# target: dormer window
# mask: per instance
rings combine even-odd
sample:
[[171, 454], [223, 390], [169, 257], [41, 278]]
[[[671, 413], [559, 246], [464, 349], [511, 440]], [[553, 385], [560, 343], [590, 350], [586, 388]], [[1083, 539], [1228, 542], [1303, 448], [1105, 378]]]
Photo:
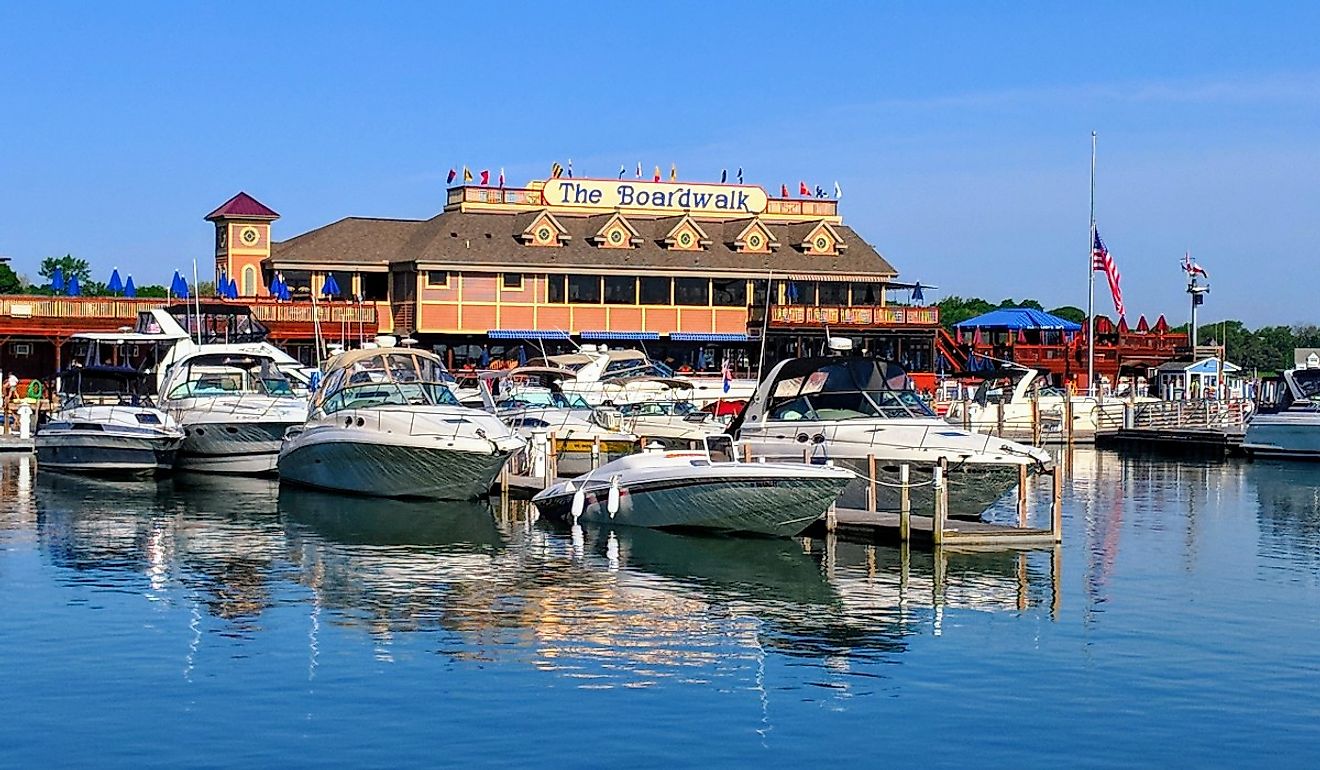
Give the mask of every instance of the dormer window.
[[616, 213], [608, 219], [602, 227], [590, 238], [591, 242], [602, 248], [629, 249], [642, 245], [643, 239], [637, 231], [622, 215]]
[[707, 235], [691, 217], [685, 215], [669, 232], [664, 239], [665, 246], [672, 250], [697, 251], [703, 250], [710, 245], [711, 241]]
[[571, 238], [567, 231], [557, 219], [547, 211], [541, 211], [520, 234], [520, 238], [525, 245], [543, 247], [554, 247], [561, 246]]

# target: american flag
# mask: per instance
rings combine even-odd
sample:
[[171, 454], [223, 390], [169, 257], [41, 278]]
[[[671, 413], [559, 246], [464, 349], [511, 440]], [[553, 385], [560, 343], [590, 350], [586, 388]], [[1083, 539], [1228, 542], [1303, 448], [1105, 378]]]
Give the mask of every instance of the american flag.
[[1117, 315], [1121, 318], [1125, 316], [1125, 312], [1120, 285], [1120, 274], [1097, 229], [1093, 233], [1093, 270], [1104, 272], [1108, 281]]
[[733, 374], [730, 362], [728, 358], [724, 358], [721, 371], [723, 382], [723, 392], [726, 393], [730, 392], [731, 388], [731, 383], [733, 379]]

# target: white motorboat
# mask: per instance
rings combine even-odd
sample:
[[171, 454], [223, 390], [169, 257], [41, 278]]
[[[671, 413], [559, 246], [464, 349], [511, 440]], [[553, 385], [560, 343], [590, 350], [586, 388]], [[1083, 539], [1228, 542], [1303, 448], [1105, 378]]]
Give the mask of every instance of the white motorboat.
[[[484, 372], [479, 379], [479, 390], [484, 408], [498, 416], [525, 439], [531, 439], [534, 432], [545, 432], [552, 439], [559, 472], [568, 475], [578, 475], [603, 462], [635, 453], [640, 448], [638, 436], [624, 429], [619, 409], [601, 406], [592, 407], [579, 395], [565, 392], [563, 385], [575, 379], [572, 371], [560, 368], [527, 366], [505, 371]], [[593, 458], [594, 451], [599, 453], [599, 458]]]
[[725, 432], [726, 424], [717, 420], [713, 412], [700, 410], [692, 400], [693, 385], [688, 381], [675, 378], [637, 377], [609, 383], [627, 393], [641, 392], [648, 394], [648, 398], [625, 398], [615, 402], [622, 417], [622, 427], [638, 437], [642, 447], [657, 441], [667, 449], [696, 449], [701, 447], [706, 438]]
[[653, 451], [618, 459], [578, 478], [558, 483], [535, 495], [532, 502], [547, 516], [597, 523], [609, 523], [656, 528], [690, 529], [787, 537], [799, 534], [823, 514], [855, 476], [843, 468], [785, 463], [738, 463], [727, 437], [721, 442], [711, 441], [711, 451]]
[[692, 389], [691, 400], [700, 407], [719, 401], [729, 401], [749, 398], [756, 389], [756, 380], [732, 377], [727, 384], [720, 375], [709, 376], [677, 374], [665, 364], [651, 360], [645, 353], [635, 350], [611, 350], [603, 345], [594, 348], [588, 344], [577, 353], [550, 356], [528, 362], [533, 366], [549, 366], [568, 369], [575, 373], [576, 378], [565, 385], [565, 392], [581, 395], [589, 404], [596, 405], [608, 402], [615, 404], [625, 403], [628, 398], [644, 400], [663, 396], [663, 390], [647, 391], [643, 389], [634, 389], [630, 392], [618, 387], [619, 382], [641, 377], [679, 379], [690, 385]]
[[493, 414], [459, 405], [444, 380], [444, 366], [433, 353], [410, 348], [381, 348], [346, 351], [328, 362], [326, 375], [314, 395], [306, 426], [289, 430], [279, 455], [278, 468], [282, 481], [323, 489], [384, 497], [413, 497], [462, 500], [485, 496], [509, 457], [523, 448], [526, 443]]
[[[756, 457], [775, 462], [833, 463], [855, 469], [864, 479], [869, 475], [870, 457], [876, 461], [877, 503], [880, 510], [897, 510], [900, 504], [899, 483], [901, 465], [909, 465], [912, 510], [931, 510], [933, 495], [929, 482], [940, 459], [948, 461], [949, 515], [975, 518], [1017, 483], [1021, 466], [1038, 471], [1053, 462], [1046, 451], [989, 435], [961, 430], [938, 418], [910, 385], [910, 380], [900, 366], [886, 361], [857, 357], [815, 357], [784, 360], [772, 369], [742, 413], [730, 425], [729, 432]], [[845, 492], [840, 503], [852, 507], [866, 506], [866, 484], [859, 480]]]
[[1261, 409], [1252, 416], [1248, 423], [1242, 446], [1249, 456], [1267, 456], [1298, 459], [1320, 459], [1320, 368], [1303, 368], [1283, 372], [1284, 386], [1275, 405]]
[[993, 433], [1018, 440], [1032, 441], [1036, 434], [1035, 422], [1039, 422], [1041, 443], [1065, 442], [1070, 439], [1064, 423], [1070, 412], [1072, 421], [1071, 439], [1075, 441], [1093, 441], [1097, 431], [1122, 428], [1125, 405], [1159, 400], [1148, 396], [1107, 397], [1068, 393], [1066, 389], [1048, 385], [1037, 370], [1002, 361], [1000, 367], [983, 373], [967, 373], [982, 380], [971, 399], [950, 401], [946, 417], [949, 423], [977, 433]]
[[149, 398], [149, 377], [134, 369], [123, 367], [96, 366], [71, 369], [61, 374], [60, 407], [37, 432], [34, 441], [39, 467], [72, 472], [111, 475], [148, 475], [171, 470], [184, 436], [183, 432], [167, 414], [155, 408]]
[[176, 466], [182, 470], [247, 475], [273, 474], [284, 437], [289, 428], [303, 425], [307, 418], [307, 400], [295, 395], [292, 384], [279, 369], [278, 361], [265, 350], [266, 343], [190, 345], [190, 349], [174, 357], [161, 382], [162, 405], [183, 428], [186, 436]]

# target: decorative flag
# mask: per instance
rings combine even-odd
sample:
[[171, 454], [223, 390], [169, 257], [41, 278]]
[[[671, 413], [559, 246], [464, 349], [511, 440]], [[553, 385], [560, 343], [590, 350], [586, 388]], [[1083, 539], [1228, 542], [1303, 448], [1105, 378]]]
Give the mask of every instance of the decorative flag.
[[721, 174], [721, 184], [727, 183], [727, 169], [722, 169]]
[[618, 179], [622, 179], [626, 172], [626, 165], [622, 164], [620, 170], [618, 174]]
[[840, 185], [838, 181], [834, 181], [834, 195], [835, 199], [841, 199], [842, 193]]
[[1189, 250], [1185, 254], [1182, 266], [1184, 271], [1191, 277], [1199, 275], [1208, 279], [1208, 274], [1205, 269], [1191, 259]]
[[637, 167], [636, 176], [639, 180], [643, 178], [643, 169], [642, 162], [638, 160]]
[[736, 178], [739, 185], [743, 184], [744, 180], [743, 171], [742, 167], [738, 167]]
[[502, 190], [505, 186], [505, 172], [503, 167], [501, 167], [499, 172], [498, 183], [499, 186]]
[[448, 172], [447, 179], [447, 184], [453, 184], [457, 176], [457, 170], [451, 167]]
[[721, 372], [723, 383], [723, 392], [727, 394], [731, 389], [731, 385], [733, 378], [732, 370], [729, 359], [726, 357], [723, 361]]
[[660, 166], [656, 164], [654, 171], [654, 182], [660, 182], [662, 177]]
[[485, 169], [480, 172], [480, 186], [488, 186], [490, 178], [490, 173], [488, 169]]
[[553, 162], [551, 168], [551, 177], [557, 179], [561, 177], [563, 172], [563, 167], [557, 162]]
[[815, 189], [815, 198], [825, 198], [826, 194], [824, 188], [818, 184]]
[[1121, 318], [1125, 315], [1125, 311], [1120, 286], [1120, 274], [1097, 229], [1093, 230], [1093, 270], [1104, 272], [1109, 284], [1116, 313]]
[[677, 173], [676, 164], [671, 163], [670, 178], [671, 182], [677, 181]]
[[472, 173], [467, 166], [464, 166], [463, 171], [463, 180], [465, 183], [472, 182], [474, 177]]
[[786, 184], [781, 184], [781, 198], [785, 198], [789, 197], [788, 189]]
[[567, 164], [567, 176], [572, 179], [573, 176], [573, 166], [571, 158], [569, 158]]
[[800, 181], [799, 186], [799, 195], [804, 196], [810, 197], [811, 193], [809, 188], [804, 181]]

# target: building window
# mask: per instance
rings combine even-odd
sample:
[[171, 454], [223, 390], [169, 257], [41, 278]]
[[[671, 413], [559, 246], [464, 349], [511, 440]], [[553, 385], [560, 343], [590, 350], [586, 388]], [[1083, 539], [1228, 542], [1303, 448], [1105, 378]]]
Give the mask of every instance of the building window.
[[256, 287], [257, 273], [254, 267], [249, 265], [243, 269], [242, 278], [241, 296], [249, 297], [256, 295]]
[[547, 288], [546, 301], [549, 303], [563, 303], [567, 301], [566, 279], [566, 275], [558, 275], [552, 274], [547, 276]]
[[818, 304], [823, 305], [844, 305], [848, 304], [848, 294], [849, 284], [840, 282], [821, 282], [819, 285], [819, 291]]
[[284, 283], [288, 288], [291, 295], [296, 298], [300, 295], [305, 297], [310, 296], [311, 290], [311, 272], [304, 270], [291, 270], [282, 272], [282, 279]]
[[601, 300], [601, 277], [588, 275], [569, 275], [568, 280], [568, 295], [570, 303], [593, 304], [599, 304]]
[[632, 276], [604, 276], [604, 300], [606, 304], [636, 304], [637, 298], [637, 279]]
[[672, 305], [672, 279], [668, 277], [641, 277], [640, 282], [640, 304], [647, 305]]
[[706, 306], [710, 305], [710, 280], [706, 278], [676, 278], [674, 282], [674, 305]]
[[712, 281], [713, 287], [713, 304], [717, 306], [732, 307], [745, 307], [747, 303], [747, 283], [745, 279], [716, 279]]
[[388, 273], [360, 273], [360, 280], [362, 299], [366, 301], [388, 301]]
[[882, 284], [868, 283], [852, 283], [851, 305], [880, 305], [880, 301], [879, 288]]
[[449, 271], [439, 270], [429, 270], [425, 272], [425, 284], [427, 288], [449, 288], [450, 275]]
[[503, 288], [507, 290], [521, 290], [523, 287], [523, 274], [519, 273], [503, 273]]

